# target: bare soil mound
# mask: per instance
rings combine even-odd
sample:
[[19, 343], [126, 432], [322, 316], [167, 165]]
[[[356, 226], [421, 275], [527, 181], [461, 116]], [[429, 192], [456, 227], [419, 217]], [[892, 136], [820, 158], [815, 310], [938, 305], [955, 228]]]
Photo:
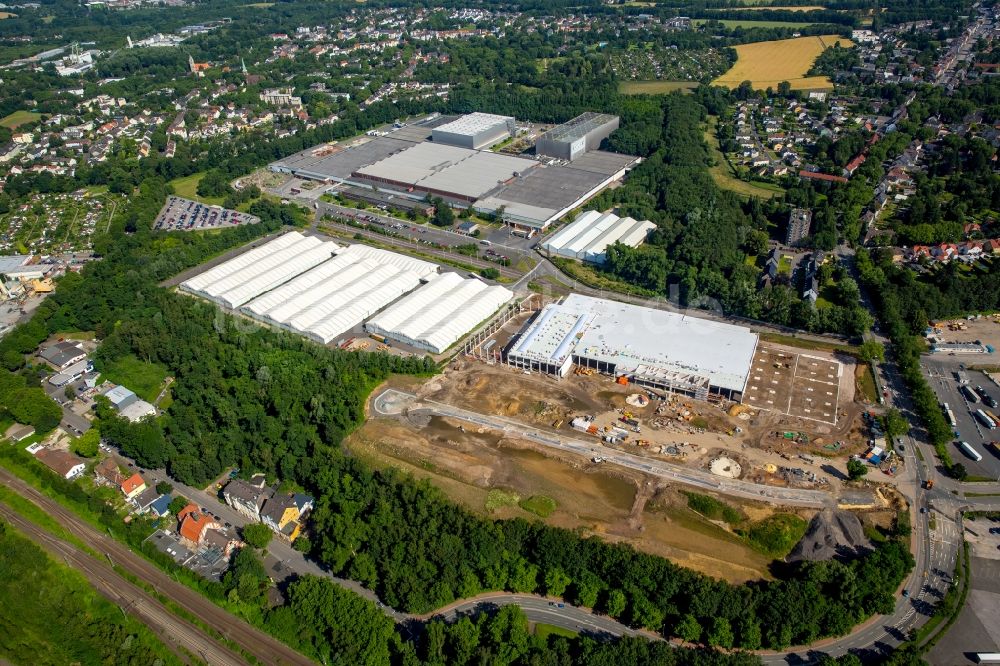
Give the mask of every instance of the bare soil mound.
[[872, 549], [871, 543], [865, 535], [861, 522], [856, 515], [848, 511], [827, 509], [814, 516], [805, 535], [786, 558], [790, 562], [805, 560], [815, 561], [828, 560], [833, 558], [844, 559], [851, 559]]

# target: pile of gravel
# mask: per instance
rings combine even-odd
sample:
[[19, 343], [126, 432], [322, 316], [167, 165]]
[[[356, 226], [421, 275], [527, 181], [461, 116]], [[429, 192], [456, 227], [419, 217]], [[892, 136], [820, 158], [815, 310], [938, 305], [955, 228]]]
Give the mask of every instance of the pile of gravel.
[[826, 509], [817, 514], [812, 520], [804, 536], [787, 557], [787, 561], [794, 562], [803, 560], [816, 561], [834, 559], [850, 559], [872, 550], [871, 543], [865, 535], [862, 525], [858, 517], [849, 511]]

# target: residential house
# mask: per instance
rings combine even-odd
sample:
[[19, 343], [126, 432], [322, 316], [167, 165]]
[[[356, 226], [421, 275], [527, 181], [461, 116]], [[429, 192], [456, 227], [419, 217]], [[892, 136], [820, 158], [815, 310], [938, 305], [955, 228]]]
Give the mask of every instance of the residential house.
[[12, 425], [5, 431], [4, 436], [11, 441], [15, 443], [20, 442], [35, 434], [35, 429], [33, 426], [16, 423]]
[[42, 448], [34, 453], [36, 458], [56, 473], [68, 480], [73, 479], [82, 474], [85, 469], [85, 464], [84, 460], [76, 456], [65, 451]]
[[131, 500], [136, 509], [137, 513], [142, 514], [146, 513], [150, 507], [161, 495], [154, 487], [149, 487]]
[[95, 480], [98, 484], [119, 487], [124, 483], [125, 479], [120, 470], [116, 462], [111, 458], [106, 458], [95, 466], [94, 470]]
[[164, 494], [158, 497], [155, 501], [150, 504], [148, 509], [150, 513], [159, 518], [162, 518], [170, 513], [169, 508], [172, 499], [170, 495]]
[[287, 540], [292, 541], [298, 536], [300, 529], [299, 519], [300, 515], [297, 503], [291, 495], [275, 495], [267, 501], [261, 514], [261, 521]]
[[128, 501], [133, 499], [146, 490], [147, 486], [143, 477], [139, 473], [135, 473], [123, 482], [120, 487], [122, 492]]
[[178, 513], [179, 529], [179, 534], [185, 545], [196, 546], [201, 544], [208, 529], [217, 529], [221, 527], [211, 516], [201, 511], [197, 505], [189, 504]]
[[270, 489], [264, 487], [264, 478], [260, 476], [248, 481], [236, 479], [229, 482], [223, 491], [224, 500], [241, 514], [255, 521], [261, 521], [261, 509], [271, 493]]
[[230, 557], [234, 550], [242, 546], [243, 542], [230, 535], [228, 531], [217, 529], [209, 529], [204, 532], [202, 543], [209, 548], [214, 548], [219, 550], [225, 558]]

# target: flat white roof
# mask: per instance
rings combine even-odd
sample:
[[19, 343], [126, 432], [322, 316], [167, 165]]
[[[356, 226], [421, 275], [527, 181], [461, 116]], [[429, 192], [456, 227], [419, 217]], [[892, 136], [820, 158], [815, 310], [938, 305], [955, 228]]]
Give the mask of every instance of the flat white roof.
[[617, 374], [641, 374], [648, 376], [672, 373], [705, 377], [713, 387], [740, 391], [744, 389], [758, 339], [757, 335], [745, 327], [578, 294], [571, 294], [561, 303], [549, 305], [540, 314], [511, 351], [512, 355], [561, 366], [572, 355], [615, 365]]
[[432, 278], [429, 282], [374, 317], [366, 325], [366, 330], [436, 353], [443, 352], [478, 324], [487, 319], [513, 297], [513, 292], [501, 286], [491, 286], [476, 278], [465, 279], [456, 273], [448, 272]]
[[356, 244], [341, 250], [335, 257], [303, 273], [294, 279], [248, 303], [241, 311], [255, 318], [284, 327], [326, 344], [360, 323], [394, 300], [419, 286], [421, 280], [435, 274], [438, 268], [435, 264], [384, 250]]
[[434, 128], [432, 132], [444, 132], [469, 136], [473, 136], [501, 125], [506, 127], [508, 123], [514, 121], [514, 117], [478, 112], [464, 115], [457, 119]]
[[657, 225], [649, 221], [638, 221], [630, 217], [621, 218], [611, 212], [603, 214], [597, 211], [587, 211], [582, 213], [570, 224], [563, 228], [542, 244], [543, 248], [557, 255], [602, 263], [607, 247], [617, 242], [636, 248]]
[[255, 297], [279, 286], [296, 276], [329, 259], [341, 247], [333, 243], [292, 231], [277, 238], [260, 247], [240, 255], [183, 283], [181, 288], [232, 308], [239, 307]]

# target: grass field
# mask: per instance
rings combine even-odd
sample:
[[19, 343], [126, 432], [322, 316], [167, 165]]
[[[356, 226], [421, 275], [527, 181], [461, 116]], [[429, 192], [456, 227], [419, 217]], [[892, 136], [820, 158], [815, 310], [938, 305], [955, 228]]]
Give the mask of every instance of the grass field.
[[174, 189], [175, 195], [185, 198], [212, 205], [222, 205], [224, 197], [202, 197], [197, 194], [197, 188], [198, 184], [204, 176], [206, 172], [200, 172], [186, 177], [176, 179], [168, 182]]
[[542, 640], [547, 641], [550, 636], [560, 636], [568, 638], [575, 638], [579, 635], [576, 632], [553, 625], [545, 623], [535, 623], [535, 635]]
[[[807, 27], [814, 24], [814, 22], [795, 22], [755, 20], [721, 19], [694, 19], [691, 24], [696, 27], [715, 20], [721, 23], [727, 28], [745, 28], [749, 29], [756, 28], [780, 28], [799, 29]], [[740, 47], [736, 47], [738, 51]]]
[[110, 364], [104, 364], [100, 369], [102, 377], [116, 384], [122, 385], [131, 390], [144, 400], [152, 403], [159, 393], [167, 374], [166, 370], [158, 365], [144, 362], [133, 355], [128, 355]]
[[625, 95], [654, 94], [661, 94], [670, 93], [679, 90], [690, 91], [698, 86], [698, 82], [688, 81], [671, 81], [650, 80], [646, 81], [621, 81], [619, 84], [619, 92]]
[[735, 46], [739, 58], [730, 70], [715, 80], [714, 84], [734, 88], [744, 81], [750, 81], [755, 89], [775, 88], [783, 81], [790, 82], [792, 89], [831, 89], [832, 85], [827, 77], [820, 76], [806, 77], [806, 73], [823, 50], [839, 42], [841, 46], [853, 46], [853, 42], [835, 35], [824, 35], [754, 43]]
[[752, 547], [766, 555], [779, 559], [784, 558], [805, 534], [808, 523], [802, 518], [793, 514], [778, 513], [755, 523], [745, 530], [738, 530], [745, 536]]
[[19, 110], [12, 113], [0, 120], [0, 126], [11, 129], [15, 129], [21, 125], [36, 121], [41, 118], [41, 114], [22, 110]]
[[746, 197], [757, 197], [768, 199], [778, 194], [783, 194], [784, 190], [777, 185], [744, 181], [735, 176], [720, 149], [715, 130], [717, 119], [710, 116], [704, 136], [715, 162], [709, 170], [714, 182], [720, 187]]

